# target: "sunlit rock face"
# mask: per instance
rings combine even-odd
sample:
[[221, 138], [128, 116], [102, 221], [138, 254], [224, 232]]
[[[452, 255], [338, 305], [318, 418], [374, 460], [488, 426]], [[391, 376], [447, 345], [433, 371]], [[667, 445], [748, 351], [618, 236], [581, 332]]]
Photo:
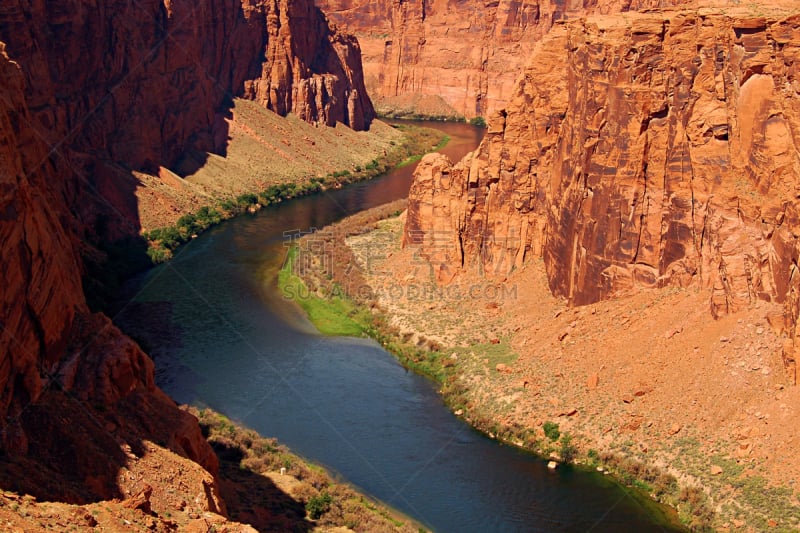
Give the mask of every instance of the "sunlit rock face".
[[502, 0], [494, 2], [476, 2], [469, 0], [433, 0], [414, 2], [398, 0], [316, 0], [317, 4], [337, 26], [355, 34], [362, 46], [366, 86], [381, 112], [444, 116], [485, 117], [506, 106], [513, 95], [516, 81], [528, 61], [534, 45], [548, 32], [555, 22], [593, 13], [618, 13], [642, 9], [695, 3], [691, 1], [679, 0]]
[[[785, 325], [793, 339], [798, 315], [798, 211], [800, 106], [798, 72], [800, 16], [769, 18], [716, 10], [685, 11], [669, 10], [614, 17], [595, 16], [559, 24], [536, 46], [508, 105], [490, 117], [489, 133], [478, 150], [454, 166], [439, 156], [429, 156], [419, 168], [411, 192], [405, 242], [420, 244], [444, 280], [476, 262], [486, 273], [504, 275], [533, 257], [543, 257], [552, 291], [578, 306], [645, 288], [696, 285], [708, 291], [710, 310], [716, 317], [760, 300], [785, 303]], [[787, 349], [786, 364], [793, 362], [792, 349]]]

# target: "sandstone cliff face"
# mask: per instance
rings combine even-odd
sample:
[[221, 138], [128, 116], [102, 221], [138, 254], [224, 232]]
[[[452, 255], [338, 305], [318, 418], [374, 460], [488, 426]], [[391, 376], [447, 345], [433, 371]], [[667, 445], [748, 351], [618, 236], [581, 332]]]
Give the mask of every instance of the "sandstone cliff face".
[[[3, 246], [0, 264], [5, 279], [0, 288], [0, 443], [7, 463], [0, 464], [0, 483], [4, 488], [41, 489], [32, 477], [14, 475], [15, 467], [30, 459], [50, 486], [64, 480], [64, 493], [47, 495], [78, 500], [116, 496], [114, 477], [125, 458], [119, 451], [119, 440], [158, 439], [214, 472], [216, 460], [192, 417], [180, 411], [154, 384], [152, 361], [103, 316], [89, 312], [82, 287], [83, 263], [100, 255], [95, 246], [139, 233], [132, 170], [154, 170], [161, 166], [181, 167], [186, 153], [224, 150], [227, 136], [221, 116], [232, 95], [251, 97], [279, 114], [296, 113], [311, 123], [332, 124], [338, 120], [356, 129], [367, 128], [374, 114], [362, 82], [357, 41], [333, 30], [310, 1], [206, 0], [199, 2], [109, 0], [98, 2], [83, 0], [49, 3], [13, 0], [0, 7], [0, 237]], [[74, 422], [86, 431], [73, 431], [70, 420], [79, 415], [86, 424]]]
[[[733, 11], [658, 12], [618, 18], [590, 17], [557, 27], [533, 54], [511, 103], [491, 120], [489, 133], [478, 151], [454, 166], [435, 155], [425, 160], [412, 187], [405, 243], [420, 243], [437, 266], [440, 280], [472, 265], [502, 275], [534, 255], [544, 258], [552, 291], [579, 306], [640, 288], [698, 285], [709, 291], [711, 312], [718, 316], [761, 300], [785, 302], [788, 334], [794, 338], [799, 308], [797, 269], [799, 224], [798, 213], [800, 98], [797, 70], [800, 65], [800, 15], [771, 18]], [[793, 355], [787, 350], [786, 363], [792, 365]]]
[[174, 162], [187, 147], [213, 151], [214, 115], [230, 96], [249, 95], [280, 114], [296, 112], [309, 121], [331, 125], [338, 121], [362, 130], [374, 116], [360, 77], [358, 45], [353, 38], [330, 30], [323, 15], [308, 1], [212, 0], [197, 2], [111, 0], [98, 3], [76, 0], [49, 6], [19, 0], [6, 4], [0, 16], [0, 39], [6, 42], [10, 57], [19, 63], [24, 73], [29, 101], [51, 144], [64, 142], [76, 150], [139, 168], [154, 164]]
[[418, 2], [395, 0], [316, 0], [319, 7], [339, 26], [356, 34], [364, 50], [364, 69], [367, 87], [379, 110], [434, 115], [486, 116], [505, 106], [513, 94], [516, 80], [527, 61], [534, 44], [547, 33], [555, 21], [590, 13], [618, 13], [624, 11], [694, 3], [690, 0], [502, 0], [487, 3], [462, 0], [437, 0]]
[[[0, 370], [0, 446], [5, 457], [0, 472], [1, 486], [74, 501], [116, 496], [114, 477], [125, 456], [120, 458], [119, 442], [107, 432], [105, 419], [123, 407], [133, 413], [163, 416], [168, 422], [148, 435], [165, 440], [172, 448], [215, 472], [216, 460], [192, 417], [181, 411], [155, 387], [152, 361], [129, 339], [121, 334], [105, 316], [88, 312], [81, 284], [81, 268], [75, 224], [60, 186], [71, 178], [71, 168], [52, 153], [36, 128], [26, 102], [22, 72], [0, 46], [0, 200], [0, 240], [4, 246], [0, 261], [4, 277], [1, 293], [0, 332], [2, 355]], [[103, 413], [92, 413], [90, 406], [104, 406]], [[66, 413], [74, 415], [65, 423]]]
[[[48, 180], [60, 177], [58, 168], [48, 157], [48, 149], [29, 125], [31, 118], [25, 102], [22, 74], [16, 64], [10, 61], [0, 44], [0, 192], [0, 241], [3, 247], [0, 263], [4, 278], [0, 295], [0, 332], [3, 349], [0, 370], [0, 412], [10, 419], [15, 419], [31, 399], [39, 395], [43, 386], [40, 370], [50, 368], [65, 351], [76, 309], [80, 309], [83, 299], [74, 244], [61, 222], [67, 212], [56, 191], [48, 188]], [[25, 437], [7, 429], [3, 434], [4, 445]]]

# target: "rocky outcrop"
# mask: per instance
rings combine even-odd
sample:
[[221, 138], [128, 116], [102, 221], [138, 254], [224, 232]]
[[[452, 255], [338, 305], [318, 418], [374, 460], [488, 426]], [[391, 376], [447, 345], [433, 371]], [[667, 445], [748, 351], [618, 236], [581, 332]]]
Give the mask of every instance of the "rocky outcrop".
[[[437, 155], [423, 160], [411, 191], [405, 242], [419, 244], [436, 265], [440, 280], [472, 265], [501, 276], [533, 256], [543, 257], [552, 291], [579, 306], [642, 288], [697, 285], [708, 291], [711, 312], [718, 316], [762, 300], [785, 302], [788, 337], [795, 338], [800, 296], [797, 266], [799, 226], [797, 192], [800, 176], [800, 103], [797, 70], [800, 65], [800, 14], [762, 16], [743, 10], [670, 11], [631, 15], [624, 18], [592, 17], [560, 25], [536, 48], [508, 107], [492, 117], [488, 134], [478, 151], [454, 166]], [[794, 355], [787, 349], [786, 362], [791, 366]]]
[[[135, 448], [137, 439], [161, 442], [215, 472], [216, 460], [194, 420], [154, 386], [152, 361], [102, 315], [90, 312], [84, 293], [86, 265], [103, 263], [103, 248], [107, 243], [139, 234], [135, 190], [137, 182], [130, 170], [155, 171], [161, 167], [183, 168], [201, 152], [224, 151], [227, 138], [223, 116], [233, 96], [246, 96], [281, 114], [294, 113], [314, 124], [342, 122], [356, 129], [366, 129], [374, 114], [363, 85], [357, 41], [330, 28], [321, 12], [307, 0], [205, 0], [197, 2], [108, 0], [97, 2], [74, 0], [52, 4], [13, 0], [0, 7], [0, 238], [4, 246], [0, 263], [5, 281], [0, 286], [0, 485], [77, 501], [116, 496], [115, 474], [125, 461], [120, 442]], [[36, 476], [20, 471], [20, 465], [30, 465]]]
[[364, 68], [367, 87], [379, 111], [389, 113], [474, 117], [489, 115], [505, 106], [513, 94], [516, 80], [527, 61], [533, 47], [550, 29], [555, 21], [591, 13], [618, 13], [624, 11], [693, 3], [689, 0], [583, 0], [566, 2], [562, 0], [500, 0], [496, 2], [478, 2], [443, 0], [408, 2], [397, 0], [316, 0], [318, 5], [338, 26], [356, 34], [364, 50]]
[[25, 76], [29, 101], [51, 144], [63, 142], [78, 151], [138, 168], [161, 163], [173, 163], [188, 147], [207, 151], [224, 148], [214, 140], [214, 116], [231, 96], [248, 95], [280, 114], [295, 112], [308, 121], [331, 125], [338, 121], [362, 130], [374, 116], [361, 79], [357, 41], [330, 28], [321, 12], [308, 1], [210, 0], [195, 2], [114, 0], [97, 3], [75, 0], [54, 7], [14, 0], [0, 12], [0, 40], [6, 42], [9, 56], [20, 64]]
[[[323, 14], [311, 1], [285, 1], [277, 3], [257, 2], [257, 27], [266, 29], [266, 35], [251, 43], [266, 42], [266, 48], [256, 48], [254, 56], [256, 62], [263, 53], [265, 60], [262, 64], [261, 75], [255, 79], [245, 81], [244, 96], [251, 98], [282, 115], [291, 112], [308, 121], [332, 126], [339, 121], [357, 130], [367, 129], [375, 113], [364, 86], [359, 44], [355, 37], [332, 30]], [[237, 45], [230, 50], [238, 56], [241, 51]]]

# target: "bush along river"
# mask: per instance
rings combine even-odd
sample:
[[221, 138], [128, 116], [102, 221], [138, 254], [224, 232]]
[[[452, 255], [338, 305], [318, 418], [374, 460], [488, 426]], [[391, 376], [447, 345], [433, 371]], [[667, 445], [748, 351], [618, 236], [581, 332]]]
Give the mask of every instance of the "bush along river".
[[[495, 441], [475, 431], [447, 409], [431, 381], [406, 370], [372, 339], [321, 336], [294, 303], [284, 300], [274, 281], [289, 249], [285, 236], [324, 226], [351, 214], [407, 196], [415, 165], [407, 165], [370, 181], [263, 209], [256, 215], [236, 218], [206, 232], [183, 247], [171, 262], [160, 265], [132, 280], [127, 292], [135, 295], [117, 319], [124, 330], [138, 339], [155, 360], [158, 384], [179, 403], [208, 406], [266, 436], [275, 437], [301, 455], [324, 466], [368, 494], [409, 515], [432, 530], [445, 532], [558, 531], [622, 532], [627, 531], [678, 531], [661, 508], [636, 496], [602, 474], [569, 467], [549, 471], [544, 460]], [[444, 131], [452, 140], [442, 151], [456, 161], [477, 146], [484, 131], [466, 124], [424, 124]]]

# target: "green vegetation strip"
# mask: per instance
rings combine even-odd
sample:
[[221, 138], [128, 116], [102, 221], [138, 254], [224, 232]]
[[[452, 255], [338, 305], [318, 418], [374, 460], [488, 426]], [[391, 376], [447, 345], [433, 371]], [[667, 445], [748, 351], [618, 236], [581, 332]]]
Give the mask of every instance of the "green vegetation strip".
[[[511, 347], [510, 339], [504, 338], [495, 343], [475, 344], [468, 347], [444, 347], [435, 341], [417, 335], [415, 344], [388, 321], [388, 317], [365, 302], [353, 300], [332, 280], [311, 268], [310, 272], [304, 272], [302, 278], [288, 272], [279, 278], [279, 286], [284, 295], [297, 301], [307, 313], [312, 323], [325, 334], [336, 335], [336, 331], [346, 331], [345, 335], [371, 337], [396, 357], [403, 366], [435, 381], [446, 404], [476, 429], [499, 441], [514, 445], [541, 457], [548, 457], [555, 453], [563, 463], [571, 463], [591, 474], [599, 467], [611, 473], [618, 482], [633, 489], [629, 495], [651, 511], [652, 518], [662, 524], [674, 525], [677, 520], [654, 502], [663, 503], [679, 511], [677, 519], [694, 531], [708, 531], [715, 517], [709, 499], [701, 488], [692, 486], [679, 487], [676, 477], [660, 468], [646, 464], [625, 450], [599, 453], [595, 450], [581, 448], [575, 436], [561, 431], [557, 423], [548, 420], [541, 428], [524, 426], [518, 423], [499, 422], [496, 409], [473, 401], [465, 381], [461, 379], [464, 370], [457, 361], [466, 361], [470, 353], [488, 361], [489, 369], [500, 363], [511, 364], [518, 356]], [[309, 290], [305, 280], [326, 279], [330, 289]], [[297, 295], [301, 295], [308, 300], [304, 303]], [[290, 263], [296, 256], [291, 252]]]
[[278, 287], [283, 296], [296, 302], [303, 309], [314, 326], [324, 335], [367, 337], [373, 338], [396, 357], [406, 368], [428, 377], [443, 385], [447, 383], [452, 369], [435, 343], [427, 340], [423, 346], [412, 345], [394, 337], [385, 316], [371, 312], [368, 308], [357, 303], [348, 296], [334, 283], [331, 290], [310, 290], [301, 277], [297, 276], [294, 264], [297, 256], [297, 247], [290, 250], [285, 264], [278, 275]]
[[386, 109], [382, 111], [378, 110], [378, 118], [396, 120], [423, 121], [452, 122], [461, 123], [468, 122], [470, 125], [483, 128], [487, 127], [487, 122], [483, 116], [477, 116], [472, 118], [467, 121], [463, 115], [458, 115], [452, 114], [448, 115], [440, 114], [428, 114], [392, 109]]
[[[213, 410], [187, 407], [188, 411], [197, 417], [209, 443], [219, 458], [222, 495], [227, 504], [230, 517], [235, 520], [249, 523], [259, 530], [278, 531], [307, 531], [318, 528], [324, 531], [345, 527], [355, 531], [390, 531], [416, 533], [426, 531], [410, 519], [399, 512], [364, 496], [346, 484], [335, 481], [325, 469], [294, 454], [274, 439], [262, 437], [257, 432], [239, 425]], [[284, 480], [291, 489], [287, 491], [275, 480]]]
[[324, 298], [310, 291], [300, 277], [294, 273], [297, 254], [297, 247], [292, 247], [289, 251], [286, 262], [280, 271], [278, 277], [278, 282], [281, 292], [286, 298], [291, 299], [298, 303], [318, 330], [325, 335], [338, 336], [361, 336], [365, 330], [365, 326], [369, 321], [369, 312], [360, 309], [347, 297], [334, 289], [334, 293]]
[[215, 206], [203, 206], [197, 212], [182, 216], [174, 225], [154, 229], [143, 234], [148, 244], [147, 255], [152, 263], [157, 264], [171, 259], [176, 249], [209, 228], [225, 220], [247, 212], [254, 212], [262, 207], [274, 205], [290, 199], [318, 193], [325, 190], [376, 177], [398, 166], [404, 166], [419, 159], [425, 154], [443, 147], [449, 141], [449, 137], [436, 130], [410, 125], [395, 125], [394, 127], [404, 133], [404, 138], [400, 143], [390, 142], [392, 148], [387, 154], [374, 159], [364, 166], [357, 165], [351, 170], [342, 170], [330, 173], [323, 177], [311, 177], [301, 182], [292, 182], [271, 186], [266, 190], [255, 193], [248, 193], [219, 201]]
[[[408, 157], [395, 166], [397, 168], [401, 168], [407, 166], [420, 160], [426, 153], [420, 153]], [[432, 148], [431, 152], [435, 152], [445, 147], [450, 140], [450, 136], [444, 135], [438, 144]]]

